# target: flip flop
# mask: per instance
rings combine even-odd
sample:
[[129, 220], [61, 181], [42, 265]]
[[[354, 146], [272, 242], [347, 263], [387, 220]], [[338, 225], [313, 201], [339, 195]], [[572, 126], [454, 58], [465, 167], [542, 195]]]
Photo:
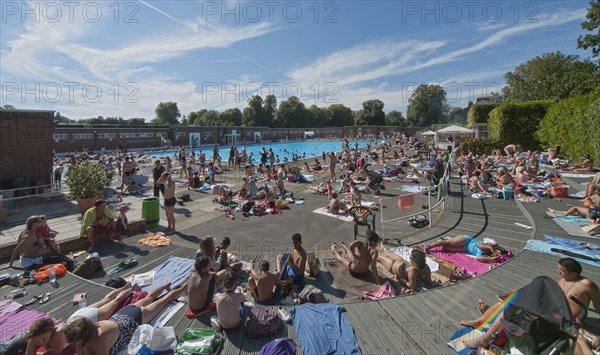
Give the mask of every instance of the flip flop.
[[50, 299], [50, 293], [48, 292], [44, 294], [41, 298], [39, 302], [41, 304], [43, 304], [47, 303]]
[[40, 294], [39, 296], [35, 296], [33, 297], [28, 301], [23, 305], [25, 306], [29, 306], [33, 304], [39, 302], [42, 297]]
[[110, 275], [117, 273], [124, 270], [132, 268], [138, 265], [138, 261], [137, 260], [133, 258], [129, 258], [120, 262], [118, 265], [112, 268], [107, 271], [107, 274]]

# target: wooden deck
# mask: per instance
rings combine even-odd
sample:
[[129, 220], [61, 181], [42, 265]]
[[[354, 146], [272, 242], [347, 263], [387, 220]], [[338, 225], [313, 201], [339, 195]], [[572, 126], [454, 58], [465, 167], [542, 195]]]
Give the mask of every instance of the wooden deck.
[[[477, 317], [476, 300], [481, 299], [491, 304], [497, 300], [497, 295], [525, 286], [536, 276], [543, 275], [558, 278], [556, 270], [557, 257], [521, 250], [528, 239], [543, 239], [543, 234], [565, 237], [565, 233], [550, 219], [543, 218], [547, 206], [558, 207], [558, 201], [549, 200], [536, 204], [520, 205], [497, 199], [477, 200], [471, 198], [461, 190], [461, 185], [453, 182], [451, 186], [451, 196], [441, 221], [438, 225], [402, 239], [404, 245], [427, 243], [443, 236], [467, 234], [480, 239], [484, 237], [492, 238], [515, 253], [515, 258], [501, 266], [481, 276], [459, 283], [416, 294], [378, 301], [368, 301], [344, 303], [333, 286], [329, 274], [324, 272], [314, 282], [332, 302], [343, 303], [363, 353], [368, 354], [451, 354], [455, 352], [446, 345], [451, 334], [459, 328], [458, 321]], [[34, 295], [53, 291], [51, 301], [46, 304], [31, 306], [63, 320], [76, 310], [76, 306], [71, 304], [72, 295], [77, 292], [88, 292], [88, 305], [100, 299], [109, 291], [106, 287], [98, 284], [106, 279], [102, 274], [90, 280], [84, 280], [69, 274], [59, 280], [61, 287], [55, 290], [48, 284], [31, 289], [33, 293], [26, 296], [25, 301]], [[258, 354], [263, 345], [276, 338], [290, 337], [296, 340], [296, 333], [291, 325], [286, 325], [280, 333], [270, 338], [248, 339], [241, 328], [227, 332], [220, 353], [225, 354]], [[188, 247], [153, 249], [141, 247], [126, 251], [127, 256], [139, 256], [140, 263], [136, 268], [128, 270], [122, 274], [149, 270], [172, 256], [192, 258], [196, 250]], [[192, 320], [185, 318], [185, 306], [168, 323], [179, 335], [188, 327], [210, 327], [210, 315]], [[600, 280], [600, 270], [584, 264], [584, 275], [596, 281]], [[121, 252], [114, 252], [115, 256], [104, 258], [105, 268], [109, 268], [124, 258]], [[597, 313], [590, 313], [589, 324], [600, 326], [600, 319]], [[514, 224], [532, 225], [533, 229], [528, 230]], [[331, 257], [324, 253], [320, 259]]]

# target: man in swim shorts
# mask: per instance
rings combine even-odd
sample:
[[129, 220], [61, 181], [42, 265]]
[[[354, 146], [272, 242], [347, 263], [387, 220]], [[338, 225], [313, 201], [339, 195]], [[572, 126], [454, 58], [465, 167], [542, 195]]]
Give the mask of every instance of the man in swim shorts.
[[339, 243], [344, 249], [347, 255], [346, 257], [340, 255], [338, 251], [335, 243], [331, 245], [331, 250], [336, 259], [349, 271], [351, 275], [356, 276], [364, 275], [371, 271], [377, 284], [381, 284], [381, 283], [376, 266], [378, 255], [377, 247], [381, 238], [374, 232], [368, 229], [367, 234], [367, 243], [357, 240], [352, 242], [348, 248], [343, 241]]

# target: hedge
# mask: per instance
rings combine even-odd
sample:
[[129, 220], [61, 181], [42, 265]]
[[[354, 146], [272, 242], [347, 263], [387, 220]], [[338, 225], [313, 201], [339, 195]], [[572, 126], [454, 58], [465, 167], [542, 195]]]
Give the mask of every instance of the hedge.
[[472, 151], [475, 154], [484, 155], [482, 154], [491, 155], [494, 148], [502, 149], [505, 145], [501, 142], [497, 140], [484, 138], [472, 138], [464, 141], [459, 145], [458, 149], [458, 153], [465, 155]]
[[489, 117], [489, 113], [501, 104], [475, 104], [471, 106], [471, 107], [468, 113], [467, 120], [467, 127], [471, 128], [474, 124], [481, 123], [488, 123]]
[[503, 144], [507, 143], [520, 144], [523, 150], [536, 150], [540, 148], [540, 143], [536, 138], [535, 133], [539, 128], [542, 120], [548, 109], [554, 103], [551, 101], [530, 101], [532, 102], [507, 103], [501, 104], [490, 112], [489, 116], [488, 127], [491, 139], [494, 139]]
[[537, 139], [546, 147], [560, 146], [562, 153], [571, 158], [577, 160], [582, 153], [588, 153], [592, 155], [592, 159], [597, 163], [600, 162], [600, 135], [598, 127], [600, 127], [600, 114], [598, 111], [600, 108], [600, 86], [589, 94], [561, 100], [551, 107], [540, 124], [540, 128], [536, 134]]

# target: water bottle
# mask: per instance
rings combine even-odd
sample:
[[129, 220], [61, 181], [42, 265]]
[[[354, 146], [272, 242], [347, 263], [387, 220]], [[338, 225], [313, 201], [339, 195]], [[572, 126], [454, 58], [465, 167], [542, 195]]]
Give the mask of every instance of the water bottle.
[[79, 301], [79, 308], [83, 308], [86, 307], [87, 304], [86, 299], [86, 295], [84, 294], [82, 295], [81, 296], [81, 297]]
[[49, 270], [48, 268], [49, 278], [49, 282], [52, 284], [56, 283], [56, 271], [54, 267], [55, 266], [50, 266]]
[[25, 279], [23, 275], [22, 274], [19, 278], [19, 288], [23, 288], [25, 285]]

